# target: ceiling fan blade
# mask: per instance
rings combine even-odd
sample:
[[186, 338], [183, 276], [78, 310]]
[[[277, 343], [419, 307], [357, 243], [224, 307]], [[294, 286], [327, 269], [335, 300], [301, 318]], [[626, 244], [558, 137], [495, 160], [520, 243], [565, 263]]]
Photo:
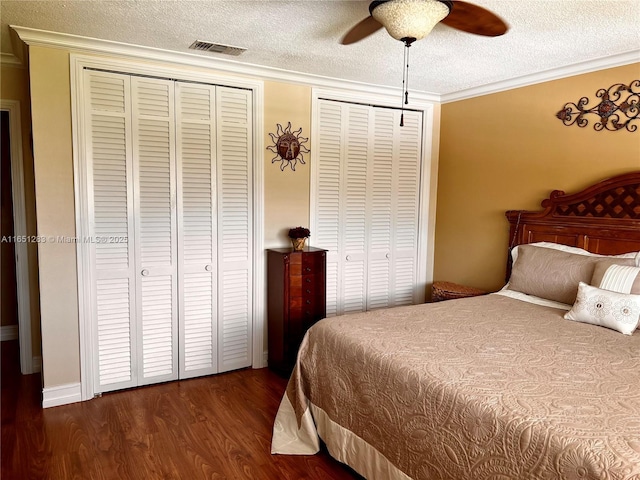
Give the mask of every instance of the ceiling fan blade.
[[444, 25], [463, 31], [474, 34], [493, 37], [502, 35], [507, 32], [508, 28], [507, 24], [498, 16], [485, 8], [464, 1], [454, 0], [452, 9], [450, 14], [441, 21]]
[[342, 45], [347, 45], [355, 43], [374, 33], [383, 27], [383, 25], [370, 15], [349, 30], [343, 37], [340, 42]]

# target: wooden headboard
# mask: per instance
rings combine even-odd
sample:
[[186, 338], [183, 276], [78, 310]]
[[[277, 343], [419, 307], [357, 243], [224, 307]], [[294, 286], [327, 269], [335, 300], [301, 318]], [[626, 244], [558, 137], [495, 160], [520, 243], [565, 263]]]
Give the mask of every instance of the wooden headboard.
[[[577, 193], [568, 195], [559, 190], [553, 191], [548, 199], [542, 201], [543, 211], [510, 210], [505, 213], [510, 225], [510, 247], [522, 244], [545, 241], [580, 247], [593, 253], [606, 254], [617, 254], [640, 250], [640, 171], [635, 171], [601, 181]], [[509, 276], [511, 263], [509, 260], [507, 270], [507, 279]]]

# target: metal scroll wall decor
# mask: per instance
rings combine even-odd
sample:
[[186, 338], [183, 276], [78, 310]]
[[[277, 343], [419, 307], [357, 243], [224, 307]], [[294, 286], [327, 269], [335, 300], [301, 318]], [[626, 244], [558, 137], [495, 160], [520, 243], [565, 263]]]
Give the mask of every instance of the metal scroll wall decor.
[[639, 106], [640, 96], [640, 80], [634, 80], [629, 85], [615, 84], [607, 89], [601, 89], [596, 92], [596, 97], [601, 98], [600, 104], [587, 108], [589, 101], [588, 97], [582, 97], [577, 103], [568, 103], [555, 115], [566, 125], [577, 124], [580, 128], [588, 125], [588, 119], [584, 116], [592, 114], [598, 116], [600, 121], [595, 123], [593, 128], [597, 131], [606, 130], [614, 131], [624, 129], [631, 132], [637, 131], [638, 126], [633, 122], [638, 121], [640, 110]]
[[301, 137], [302, 128], [292, 132], [291, 122], [288, 122], [287, 127], [283, 129], [281, 125], [277, 123], [277, 134], [271, 133], [269, 134], [274, 144], [266, 148], [277, 155], [272, 159], [272, 163], [279, 161], [281, 162], [280, 168], [282, 172], [289, 165], [294, 172], [297, 163], [305, 164], [303, 153], [310, 153], [310, 150], [306, 148], [303, 144], [307, 142], [308, 138]]

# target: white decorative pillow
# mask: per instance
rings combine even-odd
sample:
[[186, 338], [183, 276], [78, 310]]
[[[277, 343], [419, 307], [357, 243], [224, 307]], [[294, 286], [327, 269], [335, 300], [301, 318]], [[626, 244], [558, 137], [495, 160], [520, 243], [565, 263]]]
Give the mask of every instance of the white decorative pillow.
[[[621, 293], [640, 294], [640, 267], [627, 266], [615, 264], [608, 267], [603, 274], [599, 285], [595, 285], [592, 278], [592, 285], [598, 286], [599, 288]], [[594, 270], [594, 279], [596, 274]]]
[[576, 300], [571, 310], [564, 315], [565, 319], [606, 327], [627, 335], [631, 335], [640, 321], [640, 295], [625, 294], [602, 289], [580, 282]]
[[[603, 289], [621, 293], [628, 293], [640, 295], [640, 267], [634, 267], [616, 263], [624, 260], [618, 260], [615, 264], [611, 264], [606, 261], [599, 261], [596, 265], [592, 279], [591, 285]], [[638, 327], [640, 330], [640, 322]]]

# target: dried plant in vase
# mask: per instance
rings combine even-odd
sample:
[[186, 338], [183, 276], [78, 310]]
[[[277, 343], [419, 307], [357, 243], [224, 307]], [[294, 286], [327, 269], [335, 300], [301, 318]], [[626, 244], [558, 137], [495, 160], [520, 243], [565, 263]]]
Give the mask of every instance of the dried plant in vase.
[[289, 238], [291, 239], [294, 251], [300, 251], [304, 249], [306, 239], [310, 236], [310, 230], [304, 227], [298, 226], [300, 227], [291, 228], [288, 233]]

